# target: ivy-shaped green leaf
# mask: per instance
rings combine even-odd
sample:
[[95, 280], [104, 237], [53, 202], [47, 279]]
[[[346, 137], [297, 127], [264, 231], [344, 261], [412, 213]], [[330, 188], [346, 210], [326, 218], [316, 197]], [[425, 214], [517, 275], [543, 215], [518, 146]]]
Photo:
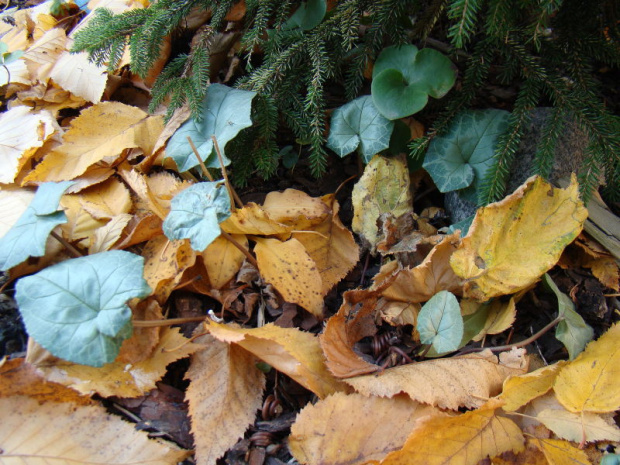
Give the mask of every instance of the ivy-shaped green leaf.
[[235, 89], [219, 84], [212, 84], [208, 87], [203, 104], [203, 120], [199, 123], [192, 117], [182, 125], [174, 134], [168, 143], [166, 150], [166, 155], [174, 160], [180, 172], [184, 172], [200, 165], [188, 141], [188, 136], [197, 148], [199, 154], [207, 167], [219, 168], [220, 165], [211, 136], [215, 136], [226, 166], [230, 164], [230, 160], [225, 156], [225, 145], [231, 140], [243, 129], [251, 126], [251, 103], [256, 93], [254, 92]]
[[122, 341], [132, 335], [131, 310], [126, 304], [129, 299], [146, 297], [151, 291], [143, 277], [144, 260], [141, 256], [119, 250], [68, 260], [47, 268], [33, 275], [22, 278], [16, 283], [16, 300], [28, 333], [42, 346], [54, 355], [72, 362], [99, 367], [114, 360], [118, 354]]
[[556, 296], [558, 300], [558, 308], [559, 316], [565, 318], [557, 325], [555, 335], [557, 339], [561, 341], [568, 351], [570, 360], [573, 360], [585, 347], [593, 338], [594, 334], [593, 330], [574, 309], [574, 304], [568, 296], [560, 291], [549, 275], [545, 273], [543, 280], [545, 284]]
[[490, 109], [486, 110], [473, 110], [462, 113], [456, 117], [449, 130], [444, 136], [435, 137], [430, 145], [422, 167], [430, 174], [439, 190], [443, 193], [472, 187], [459, 193], [468, 200], [477, 204], [477, 192], [479, 184], [483, 181], [487, 173], [493, 166], [495, 150], [499, 137], [507, 130], [509, 112], [501, 110]]
[[428, 101], [428, 97], [441, 98], [452, 88], [456, 79], [455, 67], [447, 57], [434, 49], [427, 48], [420, 50], [412, 45], [385, 47], [374, 64], [371, 88], [371, 92], [374, 103], [377, 108], [386, 118], [393, 120], [411, 115], [422, 110]]
[[163, 231], [170, 240], [189, 239], [192, 249], [201, 252], [221, 234], [219, 224], [231, 215], [229, 194], [223, 182], [218, 182], [204, 182], [192, 185], [178, 194], [172, 199], [170, 212], [163, 223]]
[[29, 257], [39, 257], [45, 254], [46, 241], [50, 233], [57, 225], [66, 223], [67, 219], [65, 213], [59, 209], [60, 198], [63, 194], [74, 182], [70, 181], [42, 183], [38, 188], [34, 198], [22, 215], [12, 227], [0, 240], [0, 270], [4, 271], [24, 261]]
[[374, 105], [370, 96], [362, 96], [334, 110], [331, 121], [330, 131], [326, 145], [341, 157], [343, 157], [358, 149], [362, 156], [365, 163], [368, 163], [375, 154], [389, 147], [391, 134], [394, 127], [394, 122], [389, 120], [380, 114]]
[[285, 29], [289, 29], [297, 27], [303, 30], [310, 30], [320, 24], [325, 16], [327, 9], [327, 4], [326, 0], [309, 0], [305, 2], [302, 2], [295, 12], [283, 26]]
[[458, 349], [462, 339], [464, 330], [463, 320], [459, 304], [455, 296], [448, 291], [440, 291], [431, 298], [421, 309], [418, 316], [417, 328], [420, 335], [420, 339], [423, 344], [431, 344], [433, 349], [439, 354], [453, 351]]

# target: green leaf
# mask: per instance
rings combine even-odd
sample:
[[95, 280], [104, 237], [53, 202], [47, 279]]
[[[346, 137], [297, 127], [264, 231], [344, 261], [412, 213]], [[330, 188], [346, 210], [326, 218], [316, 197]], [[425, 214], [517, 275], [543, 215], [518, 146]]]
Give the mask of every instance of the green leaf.
[[496, 145], [499, 137], [507, 130], [509, 113], [502, 110], [488, 109], [490, 110], [473, 110], [462, 113], [456, 117], [448, 132], [443, 136], [435, 137], [431, 142], [422, 167], [430, 174], [439, 190], [444, 193], [473, 186], [469, 189], [460, 193], [470, 201], [477, 202], [476, 192], [479, 185], [493, 165]]
[[243, 129], [251, 126], [251, 103], [256, 93], [254, 92], [235, 89], [219, 84], [212, 84], [208, 87], [203, 104], [203, 120], [199, 123], [192, 117], [182, 125], [174, 134], [168, 143], [166, 150], [167, 155], [174, 160], [180, 172], [184, 172], [200, 165], [189, 143], [187, 137], [191, 138], [206, 166], [212, 168], [219, 168], [220, 166], [211, 136], [215, 136], [226, 166], [230, 164], [230, 160], [225, 156], [225, 145], [231, 140]]
[[282, 148], [279, 152], [279, 157], [281, 158], [282, 164], [286, 169], [293, 169], [297, 163], [299, 159], [299, 152], [294, 149], [292, 145], [287, 145]]
[[2, 64], [7, 65], [15, 61], [16, 61], [23, 56], [24, 52], [20, 50], [16, 51], [2, 54]]
[[286, 29], [291, 29], [297, 27], [303, 30], [311, 30], [322, 22], [327, 10], [327, 4], [326, 0], [309, 0], [302, 3], [295, 12], [283, 26]]
[[609, 453], [611, 454], [606, 454], [601, 458], [600, 465], [620, 465], [620, 456], [619, 454]]
[[118, 353], [122, 341], [131, 335], [131, 309], [125, 304], [129, 299], [146, 297], [151, 291], [143, 277], [144, 257], [119, 250], [68, 260], [47, 268], [31, 276], [21, 278], [16, 285], [16, 299], [28, 333], [42, 346], [56, 356], [72, 362], [99, 367], [114, 360]]
[[24, 261], [29, 257], [39, 257], [45, 254], [46, 241], [50, 233], [57, 225], [66, 223], [67, 219], [63, 211], [59, 211], [59, 204], [61, 196], [74, 182], [70, 180], [56, 183], [52, 182], [41, 184], [38, 189], [33, 200], [21, 216], [8, 232], [0, 240], [0, 270], [4, 271]]
[[195, 250], [201, 252], [221, 234], [219, 224], [231, 215], [229, 194], [222, 181], [216, 182], [204, 182], [193, 185], [177, 194], [171, 201], [171, 209], [163, 224], [163, 232], [170, 240], [185, 239], [190, 239], [191, 247]]
[[593, 330], [574, 309], [573, 303], [569, 297], [560, 291], [549, 275], [545, 273], [543, 280], [546, 285], [558, 298], [558, 308], [559, 316], [565, 318], [556, 326], [556, 338], [562, 342], [567, 349], [569, 354], [569, 358], [572, 360], [578, 355], [593, 338], [594, 334]]
[[387, 119], [379, 113], [374, 105], [370, 96], [362, 96], [335, 110], [332, 115], [330, 131], [326, 145], [341, 157], [348, 155], [359, 147], [360, 152], [366, 164], [375, 154], [389, 147], [391, 133], [395, 123]]
[[441, 98], [451, 89], [455, 82], [456, 76], [454, 65], [447, 57], [434, 49], [426, 48], [420, 51], [412, 45], [386, 47], [377, 58], [373, 70], [373, 78], [371, 86], [371, 92], [374, 103], [378, 110], [387, 118], [392, 120], [408, 116], [421, 110], [426, 105], [429, 95], [435, 98]]
[[433, 349], [439, 354], [457, 350], [462, 339], [464, 331], [464, 326], [459, 304], [455, 296], [448, 291], [441, 291], [436, 294], [422, 307], [418, 316], [417, 328], [420, 335], [420, 339], [423, 344], [432, 344]]

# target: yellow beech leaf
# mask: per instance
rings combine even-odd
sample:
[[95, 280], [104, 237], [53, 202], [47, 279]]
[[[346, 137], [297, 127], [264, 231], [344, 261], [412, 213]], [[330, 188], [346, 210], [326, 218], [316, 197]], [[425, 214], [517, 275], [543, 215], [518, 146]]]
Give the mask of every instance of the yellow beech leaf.
[[353, 230], [358, 234], [369, 244], [371, 251], [375, 251], [378, 240], [378, 233], [377, 220], [382, 213], [390, 213], [394, 216], [398, 217], [412, 210], [412, 199], [410, 189], [409, 170], [404, 156], [392, 157], [384, 157], [380, 155], [375, 155], [364, 169], [364, 173], [353, 188], [352, 199], [354, 214], [352, 225]]
[[523, 375], [511, 376], [504, 381], [501, 398], [505, 403], [502, 408], [506, 411], [514, 411], [526, 404], [532, 400], [545, 394], [552, 388], [557, 375], [566, 362], [560, 361], [553, 365], [542, 367], [535, 371]]
[[50, 112], [44, 110], [36, 113], [32, 112], [30, 108], [22, 106], [18, 106], [0, 114], [0, 183], [8, 184], [12, 183], [22, 167], [53, 134], [61, 130]]
[[121, 181], [116, 178], [111, 178], [103, 183], [92, 187], [77, 194], [84, 209], [94, 218], [98, 220], [111, 218], [124, 213], [128, 213], [131, 210], [132, 204], [129, 190], [125, 186]]
[[190, 186], [189, 182], [180, 180], [174, 174], [167, 172], [159, 172], [151, 175], [146, 178], [146, 182], [150, 191], [157, 201], [167, 213], [170, 209], [170, 203], [173, 197], [182, 190]]
[[588, 412], [583, 412], [579, 414], [570, 412], [563, 409], [545, 409], [538, 413], [536, 418], [561, 439], [565, 439], [574, 442], [581, 443], [606, 440], [609, 441], [620, 441], [620, 428], [612, 421], [607, 421], [600, 415]]
[[221, 456], [240, 439], [250, 424], [254, 422], [256, 411], [261, 407], [265, 380], [264, 374], [256, 368], [256, 358], [239, 346], [219, 341], [210, 335], [205, 335], [196, 340], [206, 347], [192, 356], [191, 364], [185, 378], [191, 381], [186, 393], [191, 419], [191, 429], [194, 437], [196, 453], [196, 464], [201, 465], [214, 464]]
[[89, 60], [87, 52], [73, 53], [66, 51], [59, 55], [49, 75], [59, 86], [75, 95], [93, 103], [99, 103], [105, 89], [108, 77], [108, 74], [105, 66], [99, 66]]
[[502, 404], [496, 400], [491, 400], [479, 409], [471, 411], [455, 417], [440, 417], [432, 418], [415, 429], [408, 438], [402, 450], [391, 453], [382, 461], [380, 465], [403, 465], [416, 464], [433, 465], [437, 464], [464, 465], [476, 465], [480, 461], [488, 457], [493, 457], [508, 451], [518, 452], [524, 449], [524, 438], [519, 427], [510, 419], [496, 415], [496, 410]]
[[480, 341], [490, 334], [498, 334], [510, 328], [516, 317], [516, 306], [514, 297], [511, 297], [508, 302], [503, 302], [499, 300], [495, 300], [489, 304], [487, 319], [483, 328], [472, 340], [476, 341]]
[[435, 246], [420, 265], [412, 269], [403, 269], [399, 271], [393, 283], [381, 293], [386, 299], [404, 302], [419, 303], [428, 301], [433, 296], [441, 290], [446, 290], [458, 295], [462, 292], [462, 280], [456, 276], [450, 265], [450, 257], [459, 245], [459, 232], [445, 237], [440, 243]]
[[331, 208], [318, 198], [314, 198], [303, 192], [293, 189], [287, 189], [283, 192], [270, 192], [266, 197], [261, 210], [266, 212], [270, 218], [277, 222], [291, 226], [296, 230], [304, 230], [323, 222], [330, 214]]
[[293, 238], [297, 239], [304, 247], [309, 255], [316, 264], [321, 276], [322, 286], [322, 295], [326, 295], [357, 263], [359, 258], [359, 249], [351, 232], [345, 228], [338, 217], [338, 211], [339, 207], [337, 202], [331, 194], [327, 199], [333, 206], [333, 211], [320, 223], [309, 227], [308, 232], [293, 234]]
[[489, 350], [476, 354], [470, 354], [451, 358], [431, 360], [389, 368], [379, 376], [368, 375], [345, 379], [357, 392], [367, 395], [390, 397], [402, 392], [408, 394], [412, 399], [435, 406], [455, 410], [461, 407], [476, 408], [483, 404], [485, 400], [500, 393], [503, 381], [510, 375], [521, 374], [527, 372], [527, 358], [522, 348], [500, 354], [500, 359]]
[[559, 401], [567, 410], [577, 413], [584, 411], [593, 412], [611, 412], [620, 409], [620, 352], [620, 323], [616, 323], [596, 341], [590, 343], [580, 355], [561, 370], [555, 381], [554, 390]]
[[[227, 283], [236, 276], [245, 258], [245, 256], [233, 243], [219, 235], [202, 253], [202, 259], [208, 273], [209, 280], [213, 288], [220, 289]], [[248, 241], [246, 235], [232, 235], [233, 238], [247, 249], [248, 247]]]
[[301, 463], [311, 465], [355, 465], [383, 459], [388, 453], [402, 448], [408, 435], [421, 420], [442, 414], [438, 409], [420, 404], [402, 395], [390, 399], [352, 394], [336, 393], [314, 404], [308, 404], [297, 416], [289, 437], [289, 447], [293, 456]]
[[10, 185], [5, 187], [0, 187], [0, 237], [4, 236], [11, 228], [26, 210], [34, 198], [35, 190], [24, 188], [17, 188]]
[[211, 334], [220, 341], [237, 344], [253, 354], [276, 369], [286, 374], [321, 398], [338, 391], [346, 390], [346, 386], [335, 379], [326, 368], [324, 356], [317, 337], [309, 333], [293, 328], [283, 328], [270, 324], [258, 328], [246, 329], [230, 324], [226, 325], [208, 321], [204, 323]]
[[270, 218], [268, 214], [257, 204], [250, 202], [242, 208], [238, 209], [232, 212], [231, 216], [219, 224], [222, 230], [231, 234], [245, 234], [268, 235], [284, 234], [288, 233], [293, 229], [292, 226], [281, 224]]
[[83, 106], [87, 103], [83, 99], [74, 96], [68, 92], [56, 86], [51, 81], [47, 84], [37, 84], [22, 91], [16, 93], [17, 99], [10, 104], [19, 103], [22, 105], [43, 109], [49, 111], [56, 119], [58, 116], [58, 112], [63, 109], [68, 108], [78, 108]]
[[451, 265], [457, 275], [467, 280], [464, 288], [466, 296], [482, 302], [497, 296], [514, 293], [534, 283], [558, 261], [563, 250], [579, 233], [588, 214], [579, 197], [578, 186], [574, 175], [567, 189], [557, 189], [536, 176], [531, 178], [511, 195], [499, 202], [489, 205], [478, 210], [469, 232], [451, 258]]
[[[154, 327], [134, 326], [131, 337], [123, 341], [118, 355], [115, 361], [123, 363], [135, 364], [145, 360], [151, 357], [155, 348], [160, 341], [161, 327]], [[162, 320], [164, 319], [162, 308], [153, 297], [149, 297], [137, 303], [130, 301], [129, 305], [132, 310], [132, 319], [135, 320], [147, 321]]]
[[591, 269], [594, 276], [605, 286], [617, 292], [620, 291], [620, 271], [618, 265], [613, 257], [602, 257], [600, 258], [593, 259], [587, 264]]
[[584, 451], [579, 449], [568, 442], [563, 440], [531, 438], [530, 442], [538, 447], [543, 453], [548, 462], [549, 465], [590, 465], [591, 463]]
[[43, 161], [26, 177], [25, 182], [33, 181], [37, 182], [70, 180], [81, 175], [92, 165], [105, 160], [109, 164], [114, 163], [125, 149], [140, 147], [147, 153], [163, 126], [162, 116], [149, 117], [143, 110], [117, 102], [104, 102], [82, 111], [80, 115], [72, 121], [71, 128], [63, 135], [63, 144], [45, 157]]
[[117, 465], [138, 463], [146, 465], [173, 465], [187, 457], [191, 451], [181, 450], [173, 444], [150, 440], [146, 432], [136, 430], [133, 425], [119, 417], [108, 414], [105, 408], [97, 405], [82, 406], [69, 402], [65, 403], [47, 402], [41, 404], [36, 400], [21, 395], [0, 399], [0, 416], [2, 420], [0, 431], [0, 446], [2, 450], [0, 464], [52, 464], [64, 465], [104, 463]]
[[196, 260], [196, 252], [192, 249], [188, 240], [181, 240], [169, 241], [166, 236], [161, 235], [155, 237], [147, 242], [142, 254], [145, 258], [144, 271], [144, 277], [151, 288], [156, 299], [163, 305], [173, 290], [182, 280], [183, 271], [193, 266]]
[[101, 227], [95, 231], [91, 239], [91, 243], [89, 247], [89, 254], [93, 254], [103, 252], [111, 249], [111, 248], [119, 239], [124, 229], [132, 218], [132, 214], [124, 213], [111, 218], [110, 220], [106, 225]]
[[285, 242], [275, 239], [268, 239], [256, 238], [256, 244], [254, 250], [259, 267], [260, 274], [266, 282], [271, 283], [287, 302], [295, 303], [322, 319], [324, 304], [322, 290], [322, 279], [316, 264], [308, 254], [302, 244], [296, 239], [291, 239]]
[[167, 216], [169, 209], [169, 201], [167, 207], [163, 205], [157, 197], [152, 191], [147, 180], [148, 178], [134, 169], [127, 165], [123, 164], [120, 168], [119, 173], [123, 179], [143, 202], [147, 205], [149, 209], [159, 217], [163, 221]]
[[85, 239], [82, 245], [86, 246], [90, 246], [90, 238], [94, 236], [96, 230], [106, 225], [106, 220], [96, 220], [84, 207], [83, 203], [79, 194], [62, 195], [60, 202], [68, 221], [60, 226], [64, 237], [70, 241], [79, 241]]
[[50, 73], [60, 55], [66, 50], [65, 45], [67, 38], [63, 28], [52, 28], [46, 32], [30, 46], [23, 56], [31, 76], [35, 80], [45, 84], [49, 79]]
[[202, 348], [202, 346], [191, 342], [180, 334], [179, 328], [166, 328], [162, 330], [159, 342], [148, 359], [134, 364], [116, 361], [99, 368], [83, 365], [74, 364], [58, 359], [54, 365], [46, 362], [36, 366], [48, 380], [65, 385], [85, 395], [90, 395], [97, 393], [103, 396], [135, 397], [140, 396], [155, 388], [155, 383], [161, 379], [166, 372], [167, 365], [179, 359], [184, 358]]

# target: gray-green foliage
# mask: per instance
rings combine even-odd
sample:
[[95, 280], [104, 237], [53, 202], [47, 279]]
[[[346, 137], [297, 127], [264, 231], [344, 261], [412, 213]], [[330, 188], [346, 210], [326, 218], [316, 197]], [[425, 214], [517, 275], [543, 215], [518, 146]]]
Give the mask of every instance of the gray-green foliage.
[[56, 356], [72, 362], [99, 367], [114, 360], [118, 354], [122, 341], [132, 334], [131, 316], [132, 312], [126, 304], [129, 299], [146, 297], [152, 291], [142, 276], [144, 264], [143, 257], [124, 251], [107, 251], [99, 254], [68, 260], [47, 268], [33, 275], [22, 278], [16, 283], [16, 300], [29, 335], [42, 346]]
[[423, 166], [428, 172], [441, 192], [461, 190], [460, 194], [469, 201], [474, 203], [478, 202], [477, 193], [481, 184], [494, 164], [496, 150], [499, 138], [505, 133], [508, 126], [509, 113], [502, 110], [489, 109], [465, 111], [455, 118], [445, 135], [439, 136], [433, 139], [430, 145], [424, 161]]
[[443, 290], [437, 293], [422, 307], [418, 315], [417, 324], [417, 329], [420, 335], [420, 341], [424, 344], [430, 344], [437, 354], [447, 353], [458, 349], [462, 340], [464, 331], [464, 326], [460, 308], [457, 298], [451, 292]]

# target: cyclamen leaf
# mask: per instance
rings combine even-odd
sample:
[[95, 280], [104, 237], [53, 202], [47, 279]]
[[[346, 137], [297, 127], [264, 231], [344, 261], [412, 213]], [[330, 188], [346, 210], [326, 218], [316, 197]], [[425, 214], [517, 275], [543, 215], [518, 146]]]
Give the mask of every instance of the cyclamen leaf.
[[121, 342], [132, 334], [131, 311], [126, 302], [133, 298], [141, 298], [150, 294], [151, 290], [142, 276], [144, 263], [143, 257], [124, 251], [111, 251], [65, 261], [19, 280], [16, 286], [16, 299], [28, 333], [42, 346], [56, 356], [72, 362], [99, 367], [114, 360], [118, 354]]
[[331, 127], [327, 142], [327, 146], [342, 157], [347, 155], [359, 147], [365, 163], [369, 162], [372, 157], [389, 146], [391, 133], [394, 127], [394, 122], [389, 120], [379, 113], [372, 101], [371, 96], [362, 96], [333, 111], [331, 122]]
[[310, 30], [312, 29], [322, 22], [327, 10], [327, 4], [326, 0], [309, 0], [302, 3], [295, 12], [284, 25], [284, 28], [291, 28], [298, 27], [304, 30]]
[[420, 339], [423, 344], [432, 344], [432, 346], [438, 354], [449, 352], [458, 349], [463, 336], [464, 326], [459, 304], [455, 296], [448, 291], [441, 291], [436, 294], [422, 307], [418, 316], [418, 324], [417, 328], [420, 335]]
[[252, 121], [250, 117], [252, 100], [257, 93], [235, 89], [219, 84], [212, 84], [208, 87], [203, 104], [203, 120], [199, 123], [192, 117], [182, 125], [174, 134], [168, 143], [166, 152], [176, 163], [180, 172], [185, 172], [200, 164], [186, 138], [190, 137], [207, 167], [219, 168], [220, 164], [211, 137], [215, 136], [223, 158], [224, 165], [229, 165], [230, 161], [225, 155], [225, 145], [231, 140], [243, 129], [252, 126]]
[[222, 182], [205, 182], [192, 185], [178, 194], [171, 200], [171, 209], [163, 224], [163, 232], [170, 240], [183, 239], [190, 239], [191, 247], [195, 250], [201, 252], [207, 248], [221, 233], [219, 224], [231, 216], [230, 205], [230, 198], [227, 190]]
[[59, 210], [60, 197], [75, 182], [71, 181], [55, 182], [41, 184], [38, 189], [33, 200], [11, 229], [0, 239], [0, 270], [4, 271], [24, 261], [29, 257], [39, 257], [45, 254], [46, 241], [50, 233], [57, 225], [66, 223], [67, 218], [64, 212]]
[[422, 167], [428, 172], [441, 192], [448, 192], [473, 186], [463, 193], [466, 199], [477, 203], [476, 191], [480, 182], [485, 178], [486, 174], [493, 164], [496, 144], [499, 137], [507, 130], [509, 112], [501, 110], [490, 109], [481, 111], [473, 110], [462, 113], [457, 117], [446, 135], [434, 138], [431, 143]]
[[543, 278], [545, 283], [549, 288], [558, 298], [558, 308], [559, 316], [565, 318], [556, 326], [556, 338], [562, 342], [568, 351], [570, 360], [573, 360], [586, 346], [594, 338], [594, 331], [574, 309], [573, 303], [567, 295], [561, 292], [549, 275], [546, 272]]

